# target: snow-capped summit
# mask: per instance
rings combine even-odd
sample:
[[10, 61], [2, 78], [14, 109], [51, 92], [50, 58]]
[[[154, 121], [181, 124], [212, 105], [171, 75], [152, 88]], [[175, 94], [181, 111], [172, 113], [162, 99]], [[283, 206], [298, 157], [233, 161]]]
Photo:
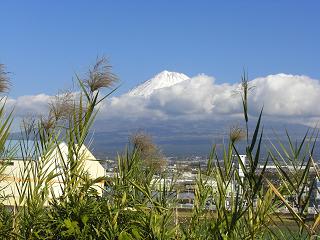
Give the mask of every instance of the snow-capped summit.
[[176, 84], [186, 80], [190, 78], [189, 77], [182, 73], [173, 72], [165, 71], [167, 70], [161, 72], [152, 78], [139, 85], [130, 91], [128, 93], [129, 96], [142, 96], [147, 97], [151, 95], [155, 90], [172, 86]]

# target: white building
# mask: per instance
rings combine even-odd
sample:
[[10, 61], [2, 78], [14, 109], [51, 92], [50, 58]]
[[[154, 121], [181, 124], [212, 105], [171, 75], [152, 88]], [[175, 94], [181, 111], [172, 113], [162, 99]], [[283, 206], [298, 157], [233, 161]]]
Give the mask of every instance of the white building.
[[[63, 180], [62, 182], [63, 174], [62, 159], [67, 159], [68, 155], [68, 147], [66, 143], [62, 142], [60, 144], [47, 154], [44, 161], [39, 157], [26, 157], [24, 152], [23, 157], [21, 154], [20, 145], [17, 148], [16, 154], [7, 160], [0, 161], [3, 167], [5, 166], [0, 175], [0, 197], [4, 196], [2, 203], [5, 205], [23, 205], [19, 199], [20, 196], [27, 196], [28, 191], [23, 191], [27, 185], [34, 186], [35, 182], [41, 181], [38, 174], [33, 172], [35, 164], [44, 163], [41, 172], [45, 179], [51, 174], [55, 177], [50, 177], [50, 181], [48, 182], [49, 190], [49, 201], [53, 196], [58, 197], [61, 195], [63, 187]], [[105, 176], [105, 169], [87, 148], [83, 145], [80, 150], [80, 155], [83, 160], [83, 168], [91, 179], [94, 179]], [[104, 184], [103, 180], [93, 185], [99, 195], [102, 195]], [[35, 150], [32, 142], [29, 147], [31, 152]], [[45, 185], [43, 182], [43, 188]]]

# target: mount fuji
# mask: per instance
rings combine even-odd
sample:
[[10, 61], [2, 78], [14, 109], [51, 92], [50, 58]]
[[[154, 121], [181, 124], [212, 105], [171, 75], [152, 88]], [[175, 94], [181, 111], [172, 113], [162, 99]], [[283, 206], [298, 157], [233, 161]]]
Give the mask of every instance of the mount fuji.
[[141, 96], [146, 98], [150, 96], [155, 90], [173, 86], [174, 85], [182, 82], [190, 78], [186, 75], [182, 73], [174, 72], [170, 72], [165, 70], [156, 75], [152, 78], [139, 85], [131, 90], [127, 93], [130, 96]]
[[[192, 78], [182, 73], [163, 71], [124, 94], [111, 100], [109, 117], [97, 119], [93, 128], [95, 133], [94, 152], [96, 156], [102, 158], [107, 155], [116, 156], [128, 143], [128, 138], [131, 134], [142, 130], [151, 135], [156, 143], [160, 146], [165, 154], [175, 156], [206, 155], [214, 143], [222, 149], [225, 140], [229, 138], [230, 127], [241, 122], [241, 115], [231, 116], [223, 112], [217, 112], [216, 116], [208, 115], [206, 111], [207, 107], [212, 105], [210, 94], [216, 94], [223, 99], [219, 99], [218, 104], [224, 104], [229, 94], [224, 92], [224, 85], [216, 85], [215, 89], [208, 89], [213, 86], [209, 84], [212, 79], [207, 76], [197, 76]], [[281, 133], [284, 128], [288, 130], [294, 129], [294, 137], [298, 138], [306, 133], [306, 127], [300, 124], [288, 123], [277, 119], [273, 120], [269, 117], [264, 124], [264, 132], [270, 141], [273, 137], [275, 132]], [[198, 113], [209, 117], [196, 118]], [[200, 95], [191, 95], [192, 91], [200, 93]], [[250, 124], [250, 129], [255, 128], [254, 120], [252, 126]], [[210, 96], [202, 98], [198, 96]], [[229, 87], [233, 90], [233, 85]], [[218, 95], [219, 91], [223, 93]]]

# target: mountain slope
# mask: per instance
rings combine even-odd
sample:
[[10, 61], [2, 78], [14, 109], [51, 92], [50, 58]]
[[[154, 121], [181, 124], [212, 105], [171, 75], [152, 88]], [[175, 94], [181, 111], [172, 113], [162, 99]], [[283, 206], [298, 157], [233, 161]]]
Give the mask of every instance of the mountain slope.
[[165, 70], [158, 74], [152, 78], [139, 85], [130, 91], [128, 93], [129, 96], [140, 96], [147, 97], [151, 95], [155, 90], [163, 88], [172, 86], [176, 84], [186, 80], [190, 78], [184, 74], [175, 72], [170, 72]]

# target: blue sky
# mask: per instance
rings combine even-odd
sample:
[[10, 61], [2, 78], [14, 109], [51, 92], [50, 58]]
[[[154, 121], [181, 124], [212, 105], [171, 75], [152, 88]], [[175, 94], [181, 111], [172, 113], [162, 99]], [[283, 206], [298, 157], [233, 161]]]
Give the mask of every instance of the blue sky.
[[83, 73], [98, 55], [106, 55], [123, 83], [118, 95], [124, 92], [164, 69], [186, 73], [190, 77], [202, 72], [215, 77], [218, 83], [233, 83], [239, 81], [243, 68], [247, 68], [251, 78], [280, 73], [303, 74], [320, 80], [320, 14], [320, 1], [314, 1], [222, 1], [181, 1], [146, 1], [22, 1], [1, 1], [1, 15], [0, 62], [6, 64], [11, 74], [13, 87], [9, 96], [14, 97], [41, 93], [54, 94], [57, 90], [70, 87], [74, 72]]

